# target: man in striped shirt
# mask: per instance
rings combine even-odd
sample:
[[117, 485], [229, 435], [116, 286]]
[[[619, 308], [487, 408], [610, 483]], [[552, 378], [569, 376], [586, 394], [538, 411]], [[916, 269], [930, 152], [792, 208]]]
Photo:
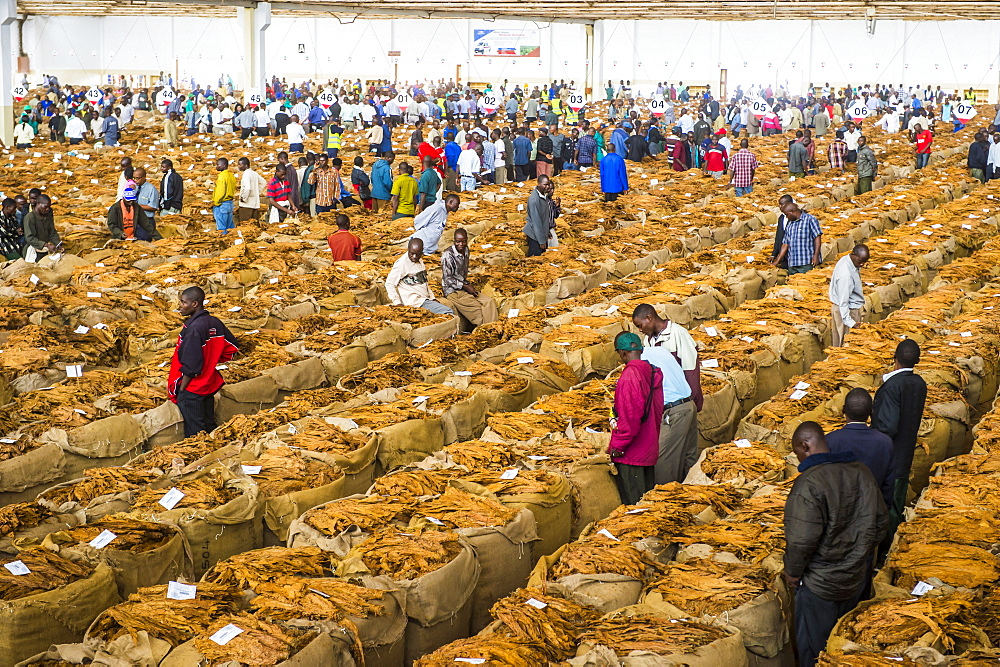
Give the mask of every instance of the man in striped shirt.
[[800, 210], [796, 203], [790, 203], [781, 208], [787, 219], [783, 241], [778, 255], [771, 260], [771, 264], [777, 266], [782, 260], [787, 258], [788, 270], [789, 275], [808, 272], [820, 263], [822, 237], [822, 233], [818, 220], [810, 214]]
[[848, 151], [848, 146], [844, 139], [844, 130], [837, 130], [835, 139], [829, 146], [827, 150], [827, 155], [829, 162], [830, 168], [837, 169], [844, 169], [845, 165], [845, 161]]
[[736, 196], [741, 196], [753, 192], [753, 181], [755, 172], [759, 165], [757, 158], [749, 149], [749, 142], [745, 138], [740, 141], [740, 149], [731, 157], [729, 168], [731, 178], [730, 183], [735, 189]]

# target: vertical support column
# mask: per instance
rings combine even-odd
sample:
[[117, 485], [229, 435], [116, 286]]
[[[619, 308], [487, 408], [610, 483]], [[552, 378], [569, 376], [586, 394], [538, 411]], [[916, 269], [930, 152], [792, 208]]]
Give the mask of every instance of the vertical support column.
[[265, 33], [271, 24], [271, 4], [267, 2], [262, 2], [253, 7], [240, 8], [239, 18], [243, 37], [243, 49], [247, 80], [244, 85], [244, 89], [257, 88], [263, 95], [266, 85], [266, 62]]
[[12, 54], [15, 48], [14, 33], [14, 25], [17, 20], [17, 13], [16, 0], [0, 0], [0, 59], [0, 139], [7, 148], [13, 146], [14, 114], [13, 100], [11, 91], [14, 83], [13, 75], [14, 65]]
[[585, 73], [584, 84], [585, 92], [590, 89], [590, 94], [587, 98], [591, 100], [595, 99], [596, 88], [594, 75], [595, 71], [595, 50], [594, 46], [595, 42], [595, 28], [593, 24], [585, 24]]

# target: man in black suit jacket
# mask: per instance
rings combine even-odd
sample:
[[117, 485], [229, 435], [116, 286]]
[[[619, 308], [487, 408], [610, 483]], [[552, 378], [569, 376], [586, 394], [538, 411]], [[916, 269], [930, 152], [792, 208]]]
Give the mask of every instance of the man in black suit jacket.
[[852, 451], [858, 461], [863, 463], [870, 469], [878, 484], [887, 508], [892, 506], [894, 497], [896, 473], [893, 441], [889, 436], [869, 426], [868, 421], [872, 412], [873, 401], [868, 391], [857, 386], [849, 392], [845, 398], [843, 412], [847, 422], [843, 427], [826, 435], [827, 444], [831, 452]]
[[895, 478], [892, 503], [889, 509], [890, 520], [889, 529], [881, 550], [884, 555], [888, 549], [896, 529], [901, 521], [908, 487], [909, 477], [927, 392], [926, 382], [912, 371], [920, 359], [920, 348], [914, 340], [907, 339], [900, 342], [896, 348], [894, 370], [883, 376], [883, 384], [877, 391], [874, 398], [872, 417], [872, 426], [893, 439]]

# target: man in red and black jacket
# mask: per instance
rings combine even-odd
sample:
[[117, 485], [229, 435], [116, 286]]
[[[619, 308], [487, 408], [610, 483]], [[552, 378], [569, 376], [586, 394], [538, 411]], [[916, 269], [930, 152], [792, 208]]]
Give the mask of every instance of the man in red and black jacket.
[[181, 329], [172, 359], [168, 382], [168, 396], [178, 407], [184, 419], [185, 438], [204, 432], [211, 432], [216, 426], [214, 412], [214, 395], [223, 387], [224, 381], [216, 366], [232, 359], [239, 352], [235, 337], [222, 322], [204, 309], [205, 292], [197, 286], [186, 289], [180, 296], [180, 313], [188, 318]]

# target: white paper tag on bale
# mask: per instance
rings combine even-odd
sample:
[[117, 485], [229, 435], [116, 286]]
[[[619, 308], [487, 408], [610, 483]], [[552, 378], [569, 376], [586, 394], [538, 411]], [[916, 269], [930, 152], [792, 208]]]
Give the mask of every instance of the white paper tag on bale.
[[719, 363], [718, 359], [707, 359], [702, 362], [701, 366], [704, 368], [719, 368]]
[[759, 320], [755, 322], [756, 325], [761, 326], [767, 326], [767, 321], [765, 320]]
[[524, 205], [522, 204], [518, 204], [517, 209], [519, 211], [523, 211], [524, 209]]
[[118, 536], [116, 534], [108, 530], [103, 530], [99, 535], [89, 542], [89, 546], [100, 549], [106, 546]]
[[808, 389], [811, 385], [810, 384], [803, 381], [799, 381], [794, 387], [794, 389], [799, 390], [804, 390]]
[[100, 298], [104, 295], [100, 292], [87, 292], [87, 297], [90, 298]]
[[169, 490], [157, 503], [167, 510], [172, 510], [180, 501], [185, 495], [185, 494], [175, 487]]
[[960, 335], [961, 337], [966, 338], [972, 337], [972, 335], [973, 335], [971, 331], [966, 331], [968, 332], [961, 332]]
[[509, 309], [507, 313], [507, 317], [510, 318], [514, 318], [518, 316], [519, 314], [519, 309]]
[[519, 470], [515, 468], [505, 470], [500, 476], [500, 479], [505, 480], [511, 480], [517, 477]]
[[87, 414], [86, 411], [83, 410], [78, 408], [75, 408], [74, 411], [75, 413], [80, 414], [85, 416]]
[[74, 331], [74, 333], [79, 334], [87, 334], [90, 330], [90, 328], [84, 325], [79, 325]]
[[756, 257], [752, 256], [748, 255], [746, 258], [746, 262], [749, 263], [750, 263], [754, 262], [755, 258]]
[[597, 534], [608, 538], [614, 541], [621, 541], [616, 537], [606, 529], [602, 529], [597, 532]]
[[257, 475], [261, 473], [262, 466], [256, 465], [241, 465], [241, 469], [244, 474], [249, 475]]
[[748, 336], [744, 336], [740, 338], [740, 339], [748, 343], [753, 343], [754, 341], [753, 337]]
[[705, 333], [711, 337], [716, 337], [719, 335], [717, 329], [714, 327], [705, 327]]
[[439, 526], [443, 526], [445, 525], [443, 521], [434, 517], [427, 516], [426, 519], [433, 524]]
[[16, 439], [6, 438], [2, 438], [1, 440], [0, 438], [0, 443], [7, 444], [13, 444], [17, 442], [17, 440]]
[[520, 364], [531, 364], [535, 361], [533, 357], [518, 357], [516, 361]]
[[807, 392], [803, 390], [794, 390], [790, 396], [791, 400], [799, 400], [806, 396]]
[[175, 581], [169, 581], [166, 596], [166, 598], [176, 600], [191, 600], [196, 598], [197, 588], [195, 584], [186, 584]]
[[537, 609], [543, 609], [547, 607], [547, 603], [545, 603], [532, 597], [526, 600], [525, 604], [529, 605]]
[[962, 229], [971, 230], [973, 229], [972, 225], [967, 224], [963, 224], [961, 225]]
[[453, 660], [456, 662], [478, 665], [485, 664], [487, 659], [483, 658], [468, 658], [460, 657]]
[[83, 374], [82, 365], [68, 365], [66, 368], [66, 374], [68, 378], [81, 378]]
[[9, 563], [5, 563], [4, 566], [12, 575], [20, 576], [30, 574], [30, 571], [26, 565], [20, 560], [16, 560]]
[[32, 274], [29, 279], [29, 280], [32, 284], [36, 285], [38, 284], [40, 280], [38, 276], [34, 274]]
[[235, 637], [244, 632], [245, 630], [233, 624], [228, 624], [208, 638], [220, 646], [224, 646], [230, 642]]
[[453, 373], [455, 376], [466, 377], [471, 376], [474, 374], [472, 372], [468, 371], [457, 371]]
[[298, 434], [297, 433], [297, 429], [294, 424], [289, 424], [288, 427], [287, 432], [292, 435]]
[[649, 511], [650, 507], [643, 507], [634, 509], [625, 512], [625, 514], [631, 515], [643, 513]]
[[230, 312], [239, 312], [243, 309], [239, 306], [235, 306], [227, 310]]
[[605, 310], [605, 314], [610, 315], [618, 311], [620, 307], [616, 305], [612, 305]]
[[911, 591], [912, 595], [922, 596], [934, 588], [934, 586], [924, 581], [918, 581]]
[[752, 447], [752, 443], [746, 439], [739, 439], [734, 441], [735, 445], [740, 448], [748, 448]]
[[551, 457], [540, 455], [530, 455], [526, 458], [533, 461], [538, 461], [547, 460]]

